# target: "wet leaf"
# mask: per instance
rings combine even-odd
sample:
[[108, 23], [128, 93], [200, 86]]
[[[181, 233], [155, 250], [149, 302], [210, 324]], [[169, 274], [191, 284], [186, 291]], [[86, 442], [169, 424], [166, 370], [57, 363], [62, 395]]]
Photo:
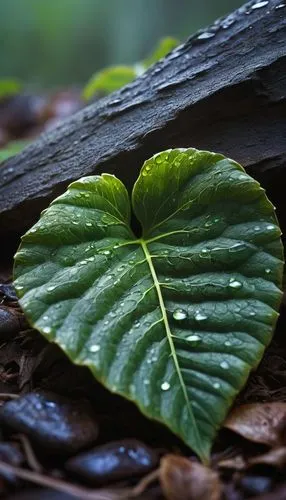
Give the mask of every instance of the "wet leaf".
[[234, 409], [228, 417], [224, 424], [225, 427], [239, 434], [245, 438], [252, 441], [270, 446], [280, 446], [285, 444], [286, 414], [286, 403], [280, 402], [276, 402], [272, 403], [259, 403], [242, 405]]
[[83, 98], [88, 101], [93, 98], [96, 94], [101, 95], [105, 95], [113, 92], [133, 81], [136, 77], [141, 75], [148, 67], [167, 55], [172, 49], [178, 45], [179, 41], [171, 37], [166, 37], [160, 41], [152, 54], [144, 60], [131, 66], [123, 65], [109, 67], [94, 74], [85, 87], [83, 91]]
[[161, 459], [160, 476], [160, 481], [164, 494], [168, 500], [180, 500], [184, 499], [193, 500], [218, 500], [221, 498], [222, 488], [217, 472], [214, 471], [196, 462], [192, 462], [186, 458], [174, 455], [167, 455]]
[[273, 208], [259, 184], [246, 174], [240, 165], [220, 155], [191, 149], [160, 152], [145, 163], [132, 192], [132, 205], [135, 215], [142, 226], [142, 236], [138, 239], [130, 228], [131, 205], [127, 191], [119, 179], [107, 174], [84, 178], [71, 184], [67, 192], [55, 200], [32, 229], [26, 233], [15, 259], [15, 287], [22, 306], [30, 322], [51, 341], [56, 342], [76, 364], [88, 366], [96, 378], [112, 391], [134, 401], [146, 415], [166, 424], [207, 462], [214, 438], [237, 394], [244, 385], [251, 370], [257, 366], [272, 335], [281, 298], [282, 248], [279, 229]]

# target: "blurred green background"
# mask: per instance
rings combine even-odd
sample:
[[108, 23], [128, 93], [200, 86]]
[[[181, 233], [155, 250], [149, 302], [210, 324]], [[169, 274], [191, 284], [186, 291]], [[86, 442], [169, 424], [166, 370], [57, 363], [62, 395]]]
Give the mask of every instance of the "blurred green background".
[[161, 36], [171, 35], [183, 40], [200, 28], [240, 6], [244, 0], [30, 0], [0, 0], [0, 77], [16, 77], [27, 83], [38, 86], [50, 86], [83, 83], [87, 81], [93, 72], [111, 64], [132, 63], [147, 56]]

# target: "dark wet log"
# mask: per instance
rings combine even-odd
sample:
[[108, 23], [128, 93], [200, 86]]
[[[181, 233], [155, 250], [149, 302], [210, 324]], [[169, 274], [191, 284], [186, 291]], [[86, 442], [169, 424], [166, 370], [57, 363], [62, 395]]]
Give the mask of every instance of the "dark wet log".
[[259, 180], [278, 209], [282, 227], [286, 230], [286, 212], [283, 208], [286, 173], [285, 165], [286, 161], [286, 7], [283, 0], [269, 0], [249, 3], [226, 18], [220, 20], [206, 30], [198, 33], [135, 81], [121, 90], [85, 108], [53, 130], [43, 135], [19, 155], [7, 161], [1, 168], [0, 193], [0, 235], [17, 237], [38, 218], [40, 211], [73, 180], [79, 177], [107, 171], [115, 174], [131, 186], [144, 160], [162, 149], [174, 147], [193, 147], [221, 152], [239, 161], [246, 167], [248, 172]]

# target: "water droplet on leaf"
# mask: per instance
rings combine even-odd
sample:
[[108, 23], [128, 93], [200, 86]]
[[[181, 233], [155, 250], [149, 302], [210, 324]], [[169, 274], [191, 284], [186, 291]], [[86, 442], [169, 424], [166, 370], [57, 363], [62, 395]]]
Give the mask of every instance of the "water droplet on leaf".
[[187, 315], [186, 311], [185, 311], [182, 309], [176, 309], [173, 313], [173, 318], [178, 321], [186, 319]]
[[161, 389], [164, 391], [166, 391], [170, 389], [170, 384], [167, 382], [163, 382], [161, 385]]
[[229, 286], [230, 287], [234, 289], [240, 289], [242, 287], [242, 283], [240, 281], [232, 279], [231, 281], [230, 279]]
[[48, 327], [45, 327], [42, 329], [43, 333], [50, 334], [51, 332], [51, 328], [47, 326]]
[[99, 351], [100, 350], [100, 346], [97, 344], [93, 344], [95, 345], [91, 345], [89, 348], [89, 351], [93, 353], [95, 353]]
[[195, 343], [200, 342], [201, 339], [200, 338], [198, 335], [191, 335], [187, 337], [186, 336], [186, 340], [190, 342], [194, 342]]
[[229, 365], [228, 362], [224, 361], [223, 360], [220, 364], [220, 366], [221, 368], [226, 370], [229, 369]]
[[206, 320], [207, 318], [207, 316], [205, 314], [198, 311], [196, 311], [195, 318], [195, 320], [200, 321]]

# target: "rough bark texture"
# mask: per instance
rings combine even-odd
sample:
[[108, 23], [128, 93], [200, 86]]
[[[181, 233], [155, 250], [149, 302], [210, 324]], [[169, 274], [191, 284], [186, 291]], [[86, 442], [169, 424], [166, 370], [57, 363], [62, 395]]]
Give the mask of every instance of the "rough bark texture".
[[7, 161], [1, 168], [0, 193], [0, 236], [17, 238], [38, 218], [40, 211], [74, 179], [84, 176], [107, 171], [115, 174], [131, 186], [144, 160], [153, 154], [165, 148], [179, 147], [193, 147], [221, 152], [241, 162], [250, 174], [259, 180], [278, 209], [281, 225], [286, 231], [286, 215], [283, 211], [286, 153], [286, 7], [283, 1], [272, 0], [249, 3], [234, 13], [194, 36], [154, 66], [142, 76], [121, 90], [87, 107], [53, 130], [43, 135], [19, 155]]

